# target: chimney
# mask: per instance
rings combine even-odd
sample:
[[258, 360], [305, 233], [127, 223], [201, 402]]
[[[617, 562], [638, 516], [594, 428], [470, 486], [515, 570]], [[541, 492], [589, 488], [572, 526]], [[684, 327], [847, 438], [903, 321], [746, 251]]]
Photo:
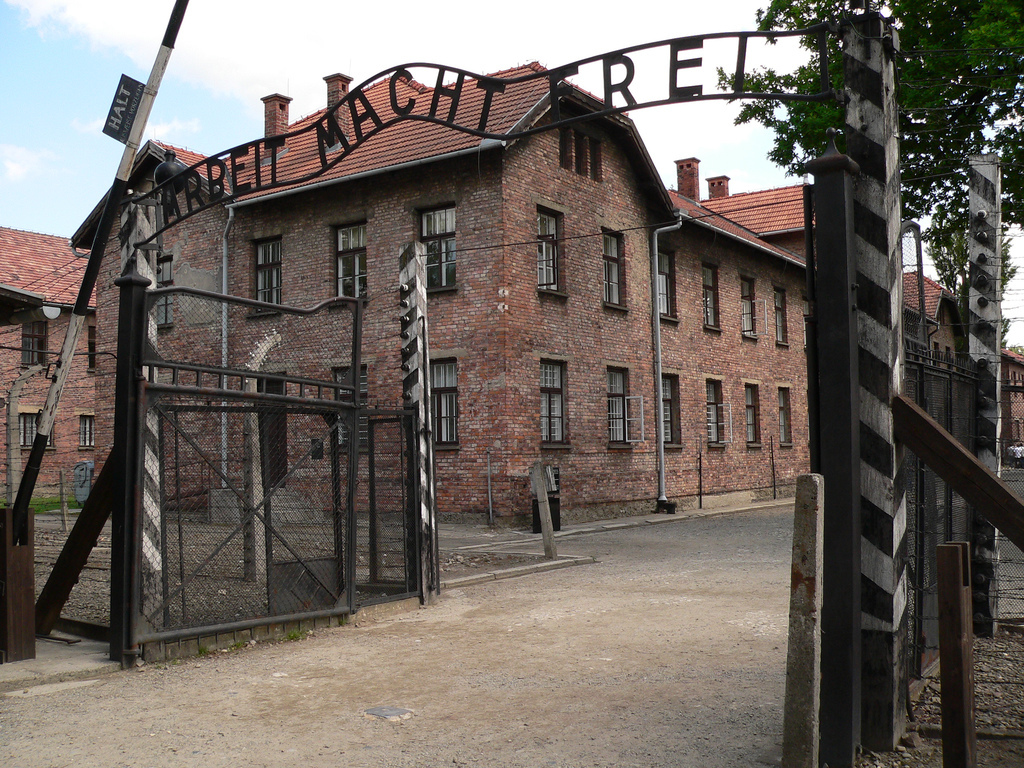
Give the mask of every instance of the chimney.
[[683, 196], [695, 201], [699, 201], [699, 159], [695, 158], [689, 158], [676, 161], [677, 169], [677, 191]]
[[349, 87], [352, 81], [350, 76], [340, 73], [336, 73], [323, 78], [327, 84], [327, 109], [331, 108], [349, 92]]
[[729, 196], [729, 177], [724, 175], [707, 179], [709, 195], [709, 199], [717, 199]]
[[289, 104], [292, 98], [278, 94], [272, 94], [261, 99], [265, 106], [265, 137], [276, 136], [287, 132], [289, 121]]

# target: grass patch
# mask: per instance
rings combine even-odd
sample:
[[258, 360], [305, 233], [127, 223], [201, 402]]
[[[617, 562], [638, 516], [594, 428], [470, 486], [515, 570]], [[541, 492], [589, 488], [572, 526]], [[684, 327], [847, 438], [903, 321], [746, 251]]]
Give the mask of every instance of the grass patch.
[[[59, 497], [36, 497], [31, 499], [29, 503], [29, 511], [36, 514], [54, 511], [60, 511], [61, 506]], [[69, 508], [77, 508], [79, 505], [74, 500], [72, 496], [68, 501]]]

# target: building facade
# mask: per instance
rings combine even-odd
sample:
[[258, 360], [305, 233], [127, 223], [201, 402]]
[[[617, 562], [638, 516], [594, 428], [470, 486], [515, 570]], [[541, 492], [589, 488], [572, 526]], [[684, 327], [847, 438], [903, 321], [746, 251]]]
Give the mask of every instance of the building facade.
[[[6, 504], [10, 505], [17, 493], [21, 475], [36, 434], [36, 420], [45, 402], [54, 366], [59, 356], [88, 257], [72, 250], [66, 238], [0, 227], [0, 295], [15, 302], [9, 311], [0, 310], [0, 377], [4, 400], [5, 428], [2, 432]], [[77, 347], [50, 440], [50, 447], [42, 462], [34, 493], [34, 497], [58, 497], [62, 470], [65, 478], [65, 492], [71, 506], [76, 506], [72, 486], [76, 464], [94, 461], [96, 428], [95, 389], [98, 356], [95, 317], [92, 313]]]
[[[531, 511], [529, 469], [539, 460], [555, 468], [562, 516], [579, 519], [654, 511], [658, 493], [658, 434], [664, 435], [666, 497], [686, 507], [734, 493], [753, 500], [783, 493], [807, 467], [806, 366], [803, 342], [803, 264], [801, 258], [663, 186], [632, 121], [616, 115], [507, 142], [485, 141], [429, 123], [409, 122], [380, 133], [314, 183], [265, 194], [256, 193], [191, 217], [162, 234], [163, 253], [152, 266], [157, 282], [206, 288], [277, 304], [307, 307], [337, 295], [367, 299], [362, 352], [366, 393], [370, 406], [402, 405], [397, 281], [399, 253], [411, 242], [421, 242], [426, 250], [438, 507], [442, 519], [513, 520]], [[542, 80], [513, 85], [492, 97], [490, 131], [551, 121], [549, 84]], [[313, 351], [278, 350], [264, 363], [271, 372], [312, 371], [325, 380], [337, 379], [348, 341], [325, 328]], [[100, 351], [113, 351], [116, 341], [116, 278], [123, 264], [112, 244], [97, 291]], [[260, 334], [274, 327], [273, 312], [258, 312], [229, 328], [228, 367], [242, 368]], [[286, 96], [265, 97], [267, 137], [307, 126], [324, 112], [289, 123]], [[277, 163], [318, 167], [317, 148], [295, 136], [285, 139]], [[418, 104], [429, 104], [431, 89], [414, 83], [383, 81], [363, 91], [368, 104], [390, 99], [389, 90], [414, 87]], [[584, 115], [599, 108], [592, 97], [572, 87], [560, 95], [560, 113]], [[98, 442], [110, 445], [112, 380], [101, 378]], [[143, 190], [164, 150], [150, 143], [140, 154], [132, 186]], [[347, 93], [349, 77], [326, 77], [329, 106]], [[661, 388], [656, 380], [655, 321], [661, 340]], [[460, 111], [484, 94], [464, 87]], [[681, 225], [659, 235], [658, 251], [652, 260], [652, 231]], [[92, 216], [75, 236], [83, 242], [91, 236]], [[495, 77], [541, 70], [533, 64]]]

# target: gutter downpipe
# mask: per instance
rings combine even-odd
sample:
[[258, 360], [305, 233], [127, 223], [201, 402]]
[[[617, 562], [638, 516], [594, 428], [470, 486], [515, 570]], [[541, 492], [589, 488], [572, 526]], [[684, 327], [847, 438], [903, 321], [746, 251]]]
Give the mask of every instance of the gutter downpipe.
[[[222, 237], [222, 253], [221, 268], [222, 272], [221, 291], [224, 296], [228, 296], [228, 260], [229, 252], [228, 239], [233, 223], [235, 212], [233, 207], [227, 206], [228, 214], [227, 222]], [[227, 468], [227, 426], [226, 401], [222, 401], [221, 438], [221, 488], [226, 487]], [[221, 309], [221, 368], [226, 370], [228, 359], [228, 308], [226, 302], [222, 302]]]
[[658, 476], [658, 498], [656, 511], [674, 511], [667, 498], [666, 489], [664, 447], [664, 425], [661, 410], [663, 400], [662, 379], [662, 356], [660, 315], [658, 297], [658, 278], [659, 236], [663, 233], [679, 230], [683, 223], [683, 211], [676, 210], [677, 221], [673, 224], [656, 229], [652, 232], [650, 241], [651, 277], [652, 332], [654, 345], [654, 360], [656, 433]]

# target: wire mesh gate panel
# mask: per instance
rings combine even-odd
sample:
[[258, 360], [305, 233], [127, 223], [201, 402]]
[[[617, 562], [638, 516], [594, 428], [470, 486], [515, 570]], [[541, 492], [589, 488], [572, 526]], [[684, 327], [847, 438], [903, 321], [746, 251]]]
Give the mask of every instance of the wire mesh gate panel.
[[[970, 509], [965, 500], [956, 493], [915, 455], [908, 450], [903, 467], [907, 509], [907, 554], [908, 570], [907, 609], [910, 622], [910, 637], [907, 645], [909, 671], [917, 678], [938, 656], [938, 616], [936, 546], [945, 542], [970, 540]], [[968, 355], [934, 351], [908, 339], [905, 343], [906, 358], [904, 391], [965, 446], [972, 446], [974, 403], [977, 389], [975, 369]]]
[[[1002, 382], [1003, 421], [1002, 430], [1002, 478], [1019, 497], [1024, 497], [1024, 384], [1018, 380]], [[997, 541], [998, 563], [995, 575], [996, 604], [999, 621], [1024, 626], [1024, 555], [1019, 548], [1007, 539], [999, 535]]]
[[[414, 501], [413, 420], [408, 412], [369, 410], [357, 404], [358, 381], [338, 374], [323, 340], [344, 345], [358, 339], [358, 307], [331, 304], [306, 312], [275, 305], [271, 328], [259, 314], [267, 305], [182, 288], [151, 292], [140, 399], [140, 490], [135, 518], [136, 571], [131, 608], [133, 642], [190, 637], [260, 624], [351, 612], [360, 605], [419, 594], [418, 569], [420, 546]], [[359, 371], [346, 351], [346, 371]]]

